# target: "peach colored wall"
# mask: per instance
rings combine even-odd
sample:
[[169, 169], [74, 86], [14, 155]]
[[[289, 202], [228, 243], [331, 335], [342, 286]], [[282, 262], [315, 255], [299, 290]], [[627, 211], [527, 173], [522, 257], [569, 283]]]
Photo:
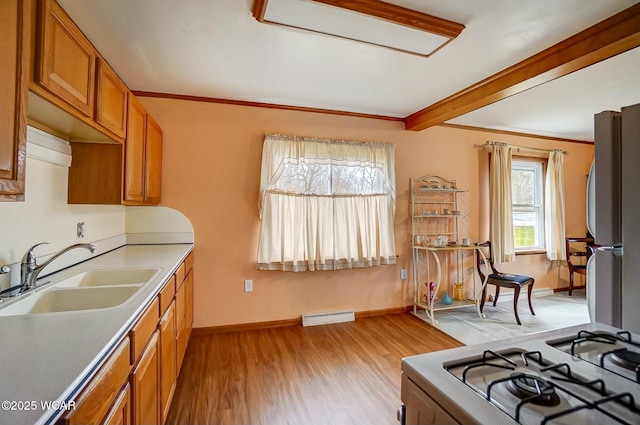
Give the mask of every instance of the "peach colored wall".
[[[478, 239], [480, 208], [479, 191], [481, 178], [479, 154], [475, 146], [492, 139], [514, 144], [561, 148], [570, 152], [566, 160], [566, 185], [573, 189], [567, 194], [568, 230], [571, 234], [584, 234], [585, 179], [593, 153], [591, 145], [566, 143], [443, 127], [437, 127], [418, 132], [405, 131], [401, 123], [380, 120], [263, 108], [143, 97], [142, 102], [164, 130], [163, 195], [162, 205], [178, 209], [192, 221], [195, 234], [195, 327], [202, 327], [292, 319], [306, 313], [352, 309], [356, 311], [380, 310], [410, 305], [412, 301], [411, 276], [405, 281], [400, 280], [400, 268], [407, 268], [411, 273], [410, 226], [408, 215], [410, 177], [434, 174], [457, 180], [459, 186], [470, 188], [465, 200], [471, 214], [469, 237]], [[257, 206], [262, 143], [264, 133], [275, 133], [396, 143], [397, 188], [396, 233], [398, 265], [345, 271], [297, 273], [258, 271], [255, 266], [259, 226]], [[558, 281], [558, 269], [540, 255], [518, 257], [518, 262], [509, 267], [535, 275], [540, 287], [566, 286]], [[254, 292], [245, 293], [243, 288], [244, 279], [254, 279]]]

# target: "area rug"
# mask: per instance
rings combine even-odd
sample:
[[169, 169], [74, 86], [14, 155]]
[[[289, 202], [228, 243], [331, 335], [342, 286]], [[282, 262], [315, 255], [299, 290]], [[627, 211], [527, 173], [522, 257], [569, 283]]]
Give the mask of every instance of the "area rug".
[[[435, 313], [439, 329], [466, 345], [470, 345], [525, 335], [538, 332], [566, 327], [585, 323], [590, 321], [584, 291], [574, 291], [573, 296], [569, 297], [564, 292], [550, 296], [532, 298], [532, 303], [536, 316], [531, 315], [525, 298], [519, 300], [518, 311], [522, 326], [517, 325], [514, 317], [512, 300], [499, 301], [495, 308], [491, 303], [485, 304], [484, 311], [487, 317], [483, 319], [479, 318], [474, 306], [465, 307], [453, 310], [439, 311]], [[418, 311], [417, 316], [429, 323], [423, 311]]]

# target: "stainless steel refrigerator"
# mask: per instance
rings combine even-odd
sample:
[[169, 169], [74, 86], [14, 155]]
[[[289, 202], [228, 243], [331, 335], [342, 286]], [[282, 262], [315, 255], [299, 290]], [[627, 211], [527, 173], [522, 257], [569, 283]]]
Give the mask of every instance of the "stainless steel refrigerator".
[[599, 248], [589, 260], [587, 267], [587, 297], [592, 321], [608, 324], [636, 333], [640, 332], [640, 104], [621, 108], [621, 112], [605, 111], [595, 115], [595, 158], [589, 177], [587, 203], [587, 224]]

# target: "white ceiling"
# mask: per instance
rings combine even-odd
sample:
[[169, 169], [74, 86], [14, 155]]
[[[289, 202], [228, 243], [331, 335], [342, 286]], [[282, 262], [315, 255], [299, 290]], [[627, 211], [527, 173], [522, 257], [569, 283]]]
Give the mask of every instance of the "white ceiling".
[[[137, 90], [326, 109], [403, 118], [547, 48], [635, 4], [639, 0], [391, 0], [387, 2], [466, 25], [460, 36], [429, 58], [412, 55], [354, 41], [257, 22], [251, 14], [252, 0], [58, 0], [130, 88]], [[592, 114], [640, 102], [640, 47], [631, 51], [450, 121], [455, 124], [525, 132], [581, 140], [593, 140]]]

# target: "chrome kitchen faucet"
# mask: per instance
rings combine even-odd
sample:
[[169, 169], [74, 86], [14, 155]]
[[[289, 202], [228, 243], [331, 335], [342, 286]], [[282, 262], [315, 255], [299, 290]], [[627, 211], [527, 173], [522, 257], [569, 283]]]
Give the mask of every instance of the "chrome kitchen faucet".
[[21, 264], [21, 288], [20, 293], [23, 293], [36, 287], [36, 281], [41, 271], [52, 262], [63, 254], [71, 250], [78, 248], [83, 248], [88, 250], [92, 253], [95, 253], [96, 249], [94, 245], [86, 243], [75, 244], [65, 248], [57, 253], [43, 264], [37, 266], [34, 250], [37, 246], [50, 243], [48, 242], [42, 242], [31, 247], [23, 256]]

